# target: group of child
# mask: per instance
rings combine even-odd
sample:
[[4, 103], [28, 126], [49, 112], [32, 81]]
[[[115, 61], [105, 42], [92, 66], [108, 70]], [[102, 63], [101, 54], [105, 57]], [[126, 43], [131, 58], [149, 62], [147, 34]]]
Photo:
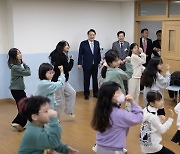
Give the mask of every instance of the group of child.
[[[172, 124], [174, 112], [170, 110], [170, 118], [165, 122], [164, 98], [163, 100], [162, 90], [169, 85], [170, 77], [169, 68], [168, 64], [165, 77], [161, 75], [162, 67], [162, 59], [159, 57], [152, 57], [145, 69], [143, 65], [146, 61], [146, 56], [135, 42], [130, 47], [131, 52], [130, 57], [126, 57], [125, 62], [126, 70], [124, 71], [119, 68], [121, 61], [117, 53], [111, 49], [105, 53], [105, 60], [107, 65], [102, 68], [101, 72], [100, 83], [101, 83], [97, 101], [94, 111], [91, 123], [92, 127], [97, 131], [96, 142], [97, 154], [123, 154], [126, 147], [126, 138], [129, 128], [132, 126], [142, 123], [140, 134], [140, 145], [143, 153], [174, 154], [174, 152], [165, 147], [160, 144], [162, 138], [160, 134], [165, 133]], [[64, 153], [76, 153], [76, 150], [64, 144], [60, 141], [61, 130], [58, 121], [61, 114], [64, 103], [66, 102], [66, 108], [64, 112], [74, 118], [73, 110], [76, 97], [75, 91], [68, 82], [69, 72], [73, 66], [73, 56], [70, 56], [70, 61], [68, 62], [67, 54], [69, 49], [69, 44], [65, 41], [61, 41], [50, 55], [51, 64], [47, 63], [41, 64], [39, 68], [39, 76], [40, 80], [36, 94], [37, 96], [26, 98], [25, 88], [23, 80], [23, 76], [28, 76], [31, 74], [30, 69], [22, 60], [21, 52], [17, 48], [10, 49], [8, 63], [11, 70], [11, 83], [10, 87], [12, 95], [16, 101], [19, 112], [17, 116], [12, 122], [12, 126], [22, 131], [28, 120], [30, 121], [23, 136], [19, 150], [19, 153], [42, 153], [43, 150], [49, 148]], [[144, 96], [145, 108], [142, 110], [138, 103], [140, 88], [140, 80], [144, 86]], [[129, 80], [129, 95], [126, 95], [123, 80]], [[172, 140], [178, 144], [180, 141], [180, 136], [179, 132], [180, 128], [178, 130]], [[180, 108], [179, 103], [175, 109], [178, 114], [178, 120], [180, 119]], [[130, 109], [122, 108], [123, 103], [130, 104]], [[177, 125], [180, 127], [179, 120]], [[45, 142], [40, 142], [42, 140]]]
[[[117, 53], [110, 49], [105, 55], [105, 64], [101, 71], [100, 84], [100, 89], [98, 98], [97, 103], [95, 107], [93, 117], [91, 123], [92, 127], [97, 131], [96, 140], [96, 144], [92, 149], [98, 153], [96, 154], [122, 154], [126, 152], [126, 137], [128, 133], [129, 127], [136, 125], [141, 123], [140, 138], [139, 137], [141, 149], [142, 153], [170, 154], [174, 154], [174, 152], [160, 144], [162, 139], [161, 134], [166, 132], [170, 127], [172, 125], [174, 112], [170, 109], [170, 117], [166, 122], [165, 120], [164, 99], [162, 93], [163, 89], [169, 85], [170, 79], [169, 65], [165, 65], [167, 70], [165, 76], [161, 75], [163, 63], [161, 57], [152, 57], [145, 69], [143, 65], [146, 61], [146, 56], [138, 46], [135, 42], [130, 47], [131, 52], [130, 53], [131, 59], [128, 57], [126, 57], [126, 71], [119, 69], [120, 61]], [[140, 90], [140, 81], [144, 88], [144, 108], [143, 110], [138, 106], [138, 102]], [[180, 139], [179, 128], [178, 129], [172, 140], [172, 141], [180, 144]], [[125, 91], [123, 81], [129, 79], [128, 86], [128, 95], [124, 97]], [[175, 108], [176, 113], [178, 113], [178, 120], [177, 125], [180, 127], [179, 119], [180, 111], [179, 103]], [[127, 103], [124, 110], [121, 105], [123, 103]], [[127, 108], [127, 104], [130, 104], [130, 108], [131, 109]]]
[[[22, 55], [20, 51], [16, 48], [10, 49], [8, 54], [9, 58], [8, 61], [8, 65], [11, 71], [11, 78], [10, 87], [11, 93], [17, 104], [18, 113], [15, 119], [13, 120], [11, 125], [19, 131], [24, 130], [26, 125], [26, 130], [23, 136], [19, 150], [19, 153], [43, 153], [45, 149], [52, 149], [66, 154], [71, 153], [76, 153], [76, 150], [68, 146], [63, 144], [60, 140], [61, 131], [60, 124], [60, 116], [63, 110], [64, 105], [66, 102], [66, 107], [64, 111], [67, 115], [71, 117], [75, 117], [73, 111], [76, 98], [76, 93], [75, 91], [68, 82], [69, 76], [69, 72], [72, 69], [74, 62], [72, 54], [69, 61], [68, 58], [69, 45], [67, 41], [62, 41], [57, 44], [56, 48], [49, 56], [51, 64], [47, 63], [42, 63], [39, 68], [39, 78], [40, 80], [37, 86], [37, 90], [33, 96], [29, 98], [26, 97], [24, 80], [23, 79], [24, 76], [30, 76], [31, 74], [30, 68], [28, 66], [22, 59]], [[27, 124], [27, 120], [30, 122]]]

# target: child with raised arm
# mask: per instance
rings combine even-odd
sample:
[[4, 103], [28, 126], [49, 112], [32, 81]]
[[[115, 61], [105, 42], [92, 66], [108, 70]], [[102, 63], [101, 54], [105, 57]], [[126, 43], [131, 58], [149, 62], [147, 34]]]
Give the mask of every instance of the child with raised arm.
[[112, 81], [118, 83], [121, 87], [122, 93], [125, 94], [126, 94], [124, 86], [123, 80], [127, 80], [131, 78], [132, 77], [133, 71], [132, 65], [130, 61], [130, 57], [126, 57], [125, 62], [126, 71], [123, 71], [123, 70], [119, 68], [121, 59], [120, 61], [118, 54], [118, 53], [111, 49], [105, 53], [105, 59], [108, 66], [104, 66], [101, 71], [101, 75], [100, 82], [104, 83], [105, 82]]
[[146, 55], [141, 48], [139, 48], [138, 44], [134, 43], [133, 42], [130, 46], [131, 60], [131, 61], [133, 68], [133, 74], [131, 79], [129, 79], [128, 86], [128, 94], [129, 94], [134, 98], [137, 103], [138, 103], [140, 91], [140, 80], [143, 72], [145, 68], [145, 67], [142, 65], [146, 63]]
[[[163, 69], [163, 62], [161, 58], [159, 57], [155, 57], [151, 58], [143, 73], [141, 82], [144, 87], [143, 98], [144, 96], [144, 106], [147, 106], [147, 102], [148, 104], [146, 97], [148, 92], [151, 90], [159, 91], [160, 92], [162, 96], [162, 100], [164, 100], [163, 95], [163, 89], [164, 89], [169, 86], [170, 80], [170, 75], [171, 77], [170, 70], [169, 72], [170, 66], [168, 65], [166, 65], [166, 72], [164, 76], [161, 74]], [[165, 114], [164, 105], [162, 105], [162, 108], [158, 109], [158, 116], [161, 117], [161, 122], [163, 123], [165, 119]]]
[[[8, 63], [9, 68], [11, 71], [11, 79], [9, 88], [11, 91], [11, 93], [16, 102], [17, 108], [19, 113], [19, 109], [18, 106], [19, 102], [22, 98], [26, 97], [25, 86], [24, 81], [24, 77], [26, 76], [30, 76], [31, 74], [30, 68], [29, 67], [22, 59], [22, 54], [19, 49], [15, 48], [11, 48], [8, 53], [8, 58], [9, 56]], [[11, 125], [19, 131], [25, 130], [24, 129], [25, 124], [26, 126], [27, 120], [27, 119], [23, 117], [18, 113], [12, 122], [12, 124]]]
[[178, 130], [177, 131], [173, 137], [171, 141], [172, 141], [180, 145], [180, 102], [175, 106], [174, 110], [177, 115], [178, 115], [177, 120], [177, 124]]
[[57, 82], [55, 82], [51, 81], [54, 75], [53, 66], [51, 64], [47, 63], [42, 63], [39, 68], [39, 77], [40, 81], [39, 81], [36, 93], [36, 95], [47, 97], [50, 99], [50, 105], [51, 109], [55, 109], [56, 102], [55, 99], [55, 92], [59, 90], [60, 89], [62, 89], [65, 83], [65, 76], [63, 70], [63, 66], [58, 66], [59, 69], [61, 73], [59, 77], [58, 78]]
[[140, 131], [140, 144], [142, 152], [148, 154], [174, 154], [174, 152], [159, 143], [162, 141], [162, 137], [161, 134], [165, 133], [170, 127], [172, 125], [174, 112], [170, 109], [170, 116], [167, 121], [163, 124], [162, 123], [160, 118], [157, 113], [159, 109], [161, 109], [163, 105], [163, 102], [161, 93], [157, 91], [149, 91], [147, 94], [146, 98], [148, 103], [146, 107], [144, 108], [143, 113], [144, 113], [143, 120]]
[[30, 121], [27, 126], [22, 138], [18, 153], [19, 154], [43, 154], [45, 149], [51, 149], [64, 154], [73, 154], [77, 152], [79, 152], [78, 151], [61, 142], [61, 128], [58, 122], [57, 113], [57, 112], [51, 109], [50, 108], [50, 104], [49, 106], [50, 101], [48, 98], [40, 96], [32, 96], [32, 97], [21, 100], [19, 108], [20, 108], [20, 113]]
[[[123, 150], [126, 146], [126, 138], [128, 134], [129, 128], [138, 124], [142, 122], [143, 114], [141, 107], [139, 107], [132, 97], [129, 95], [125, 96], [122, 92], [119, 84], [118, 84], [114, 82], [105, 82], [107, 83], [103, 83], [99, 91], [99, 93], [96, 105], [94, 109], [93, 117], [91, 123], [92, 127], [97, 131], [98, 131], [96, 137], [97, 150], [97, 154], [124, 154]], [[132, 110], [130, 112], [122, 108], [121, 109], [121, 104], [125, 102], [126, 101], [130, 102], [132, 106]]]

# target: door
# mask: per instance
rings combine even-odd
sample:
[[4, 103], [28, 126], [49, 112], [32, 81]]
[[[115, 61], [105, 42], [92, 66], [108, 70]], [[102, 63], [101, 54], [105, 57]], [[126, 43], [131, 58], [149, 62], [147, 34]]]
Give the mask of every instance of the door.
[[169, 64], [170, 66], [170, 70], [172, 74], [175, 71], [180, 71], [180, 21], [163, 21], [162, 24], [162, 48], [161, 53], [164, 65], [165, 64]]

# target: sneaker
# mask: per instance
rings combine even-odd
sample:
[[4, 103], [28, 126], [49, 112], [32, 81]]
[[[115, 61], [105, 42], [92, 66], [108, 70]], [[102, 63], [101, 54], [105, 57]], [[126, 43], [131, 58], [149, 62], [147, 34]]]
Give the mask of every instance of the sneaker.
[[75, 117], [75, 114], [71, 113], [67, 113], [65, 114], [73, 118]]
[[22, 125], [15, 123], [13, 123], [10, 125], [19, 131], [23, 131], [25, 128], [21, 126]]
[[127, 153], [127, 149], [123, 148], [123, 150], [124, 154], [126, 154]]
[[95, 144], [92, 148], [93, 151], [96, 152], [97, 152], [97, 145]]

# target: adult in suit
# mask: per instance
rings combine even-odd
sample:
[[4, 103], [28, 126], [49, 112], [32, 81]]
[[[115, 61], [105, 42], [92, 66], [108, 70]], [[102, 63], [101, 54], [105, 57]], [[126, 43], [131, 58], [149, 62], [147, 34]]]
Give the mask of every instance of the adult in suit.
[[142, 37], [140, 39], [140, 46], [143, 50], [143, 51], [146, 55], [146, 63], [143, 65], [146, 66], [148, 64], [151, 58], [151, 55], [153, 51], [153, 47], [152, 40], [148, 38], [148, 29], [146, 28], [144, 29], [142, 29], [141, 32]]
[[[118, 53], [119, 57], [121, 60], [120, 65], [121, 63], [120, 68], [125, 71], [126, 70], [125, 63], [126, 62], [125, 59], [129, 54], [130, 49], [129, 44], [130, 43], [124, 40], [125, 38], [125, 32], [123, 31], [119, 31], [117, 34], [118, 41], [114, 42], [112, 46], [112, 49]], [[124, 85], [126, 92], [128, 91], [127, 80], [122, 81], [124, 82]]]
[[161, 40], [162, 30], [158, 30], [156, 33], [157, 38], [154, 42], [153, 40], [153, 52], [154, 50], [153, 54], [156, 56], [160, 56], [161, 54]]
[[89, 92], [90, 80], [90, 79], [92, 75], [93, 87], [93, 97], [97, 97], [98, 93], [98, 83], [97, 78], [98, 70], [98, 66], [101, 60], [100, 46], [98, 41], [96, 40], [95, 39], [96, 33], [94, 29], [90, 29], [87, 33], [88, 39], [80, 43], [78, 61], [78, 67], [79, 69], [83, 68], [84, 80], [84, 97], [87, 101], [89, 99], [90, 91]]
[[123, 31], [119, 31], [117, 34], [118, 41], [114, 42], [112, 46], [112, 49], [117, 52], [121, 60], [121, 64], [120, 68], [124, 70], [125, 72], [125, 64], [124, 66], [125, 62], [125, 58], [128, 56], [129, 52], [129, 42], [128, 42], [124, 40], [125, 38], [125, 32]]

